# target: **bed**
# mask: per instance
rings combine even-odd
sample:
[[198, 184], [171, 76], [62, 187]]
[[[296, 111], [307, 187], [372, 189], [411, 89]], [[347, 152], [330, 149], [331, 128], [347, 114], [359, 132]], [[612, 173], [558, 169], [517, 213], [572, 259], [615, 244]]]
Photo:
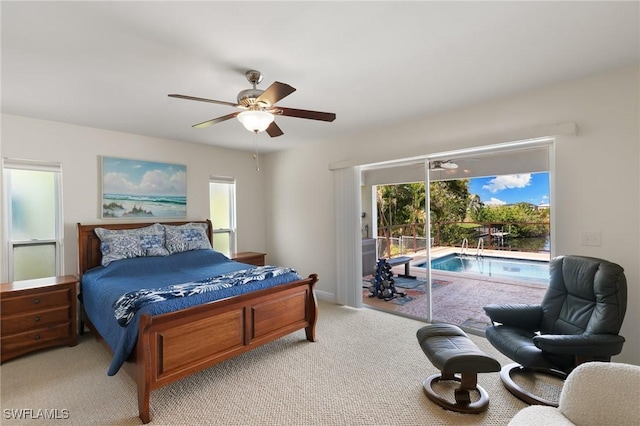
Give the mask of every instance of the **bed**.
[[[208, 241], [212, 240], [211, 222], [207, 221], [142, 223], [77, 224], [81, 311], [81, 330], [86, 326], [114, 356], [108, 374], [113, 376], [121, 367], [135, 380], [137, 387], [139, 416], [143, 423], [150, 422], [150, 392], [154, 390], [259, 346], [301, 329], [305, 329], [306, 339], [312, 342], [316, 340], [317, 303], [314, 293], [314, 286], [318, 279], [316, 273], [302, 279], [295, 271], [277, 267], [278, 275], [270, 271], [267, 279], [229, 287], [219, 276], [227, 277], [250, 273], [256, 275], [268, 270], [234, 261], [211, 249], [186, 251], [163, 256], [148, 256], [118, 260], [104, 266], [100, 239], [95, 232], [137, 232], [152, 226], [178, 227], [199, 225], [205, 230]], [[157, 283], [157, 287], [173, 289], [183, 283], [199, 282], [212, 274], [217, 276], [212, 282], [223, 287], [216, 291], [143, 305], [122, 318], [113, 317], [114, 299], [119, 291], [137, 286], [148, 288], [150, 282]], [[118, 302], [126, 301], [128, 295], [147, 291], [140, 290], [127, 292]], [[143, 284], [132, 284], [138, 280]]]

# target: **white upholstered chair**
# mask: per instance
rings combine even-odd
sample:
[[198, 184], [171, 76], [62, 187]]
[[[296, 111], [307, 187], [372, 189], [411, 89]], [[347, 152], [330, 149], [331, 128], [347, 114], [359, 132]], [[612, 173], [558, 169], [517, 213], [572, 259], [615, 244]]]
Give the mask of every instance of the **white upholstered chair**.
[[557, 425], [600, 426], [605, 425], [640, 425], [640, 366], [620, 363], [596, 362], [588, 362], [578, 366], [568, 375], [561, 392], [558, 407], [535, 405], [522, 409], [510, 422], [508, 426]]

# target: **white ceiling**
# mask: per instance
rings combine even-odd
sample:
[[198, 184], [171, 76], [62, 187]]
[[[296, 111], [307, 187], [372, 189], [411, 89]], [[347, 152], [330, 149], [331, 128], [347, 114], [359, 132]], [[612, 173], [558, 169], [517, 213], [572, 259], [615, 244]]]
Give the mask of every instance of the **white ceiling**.
[[[2, 71], [1, 80], [2, 112], [150, 136], [250, 150], [258, 143], [261, 152], [278, 150], [395, 123], [640, 62], [639, 2], [360, 2], [212, 2], [50, 2], [1, 1]], [[175, 93], [234, 102], [239, 91], [251, 87], [243, 75], [248, 68], [263, 72], [262, 90], [277, 79], [298, 89], [277, 105], [337, 113], [337, 119], [332, 123], [285, 117], [275, 119], [285, 134], [275, 139], [261, 132], [256, 139], [234, 119], [203, 129], [193, 129], [193, 124], [237, 111], [227, 106], [168, 98], [166, 94]]]

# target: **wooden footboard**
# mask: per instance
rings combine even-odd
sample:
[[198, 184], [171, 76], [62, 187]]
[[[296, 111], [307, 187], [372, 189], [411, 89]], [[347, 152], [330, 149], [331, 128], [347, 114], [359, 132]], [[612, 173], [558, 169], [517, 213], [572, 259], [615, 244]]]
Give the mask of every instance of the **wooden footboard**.
[[318, 276], [314, 274], [305, 279], [263, 290], [183, 310], [157, 316], [143, 315], [140, 320], [138, 338], [134, 355], [123, 367], [133, 377], [137, 384], [139, 416], [144, 423], [150, 422], [150, 410], [149, 403], [151, 391], [288, 334], [304, 328], [307, 340], [315, 342], [315, 329], [317, 318], [317, 304], [313, 290]]

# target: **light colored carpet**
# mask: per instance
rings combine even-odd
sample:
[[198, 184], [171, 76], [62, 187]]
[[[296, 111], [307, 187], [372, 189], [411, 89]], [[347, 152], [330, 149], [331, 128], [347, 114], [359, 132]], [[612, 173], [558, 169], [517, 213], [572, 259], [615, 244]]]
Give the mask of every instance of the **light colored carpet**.
[[[484, 414], [466, 415], [443, 410], [429, 401], [423, 393], [422, 382], [427, 376], [437, 372], [420, 349], [415, 334], [425, 323], [369, 309], [352, 309], [321, 302], [316, 343], [305, 341], [304, 331], [300, 331], [153, 392], [151, 396], [152, 424], [271, 425], [444, 425], [454, 424], [505, 425], [525, 404], [508, 393], [501, 383], [498, 373], [479, 374], [479, 382], [490, 394], [490, 406]], [[87, 333], [77, 346], [45, 350], [9, 361], [0, 366], [2, 424], [75, 424], [137, 425], [141, 423], [137, 415], [136, 391], [134, 383], [122, 370], [114, 378], [106, 375], [109, 359], [108, 352]], [[7, 409], [68, 410], [69, 419], [53, 421], [7, 419]], [[481, 349], [495, 357], [504, 365], [508, 360], [492, 348], [483, 337], [470, 336]]]

